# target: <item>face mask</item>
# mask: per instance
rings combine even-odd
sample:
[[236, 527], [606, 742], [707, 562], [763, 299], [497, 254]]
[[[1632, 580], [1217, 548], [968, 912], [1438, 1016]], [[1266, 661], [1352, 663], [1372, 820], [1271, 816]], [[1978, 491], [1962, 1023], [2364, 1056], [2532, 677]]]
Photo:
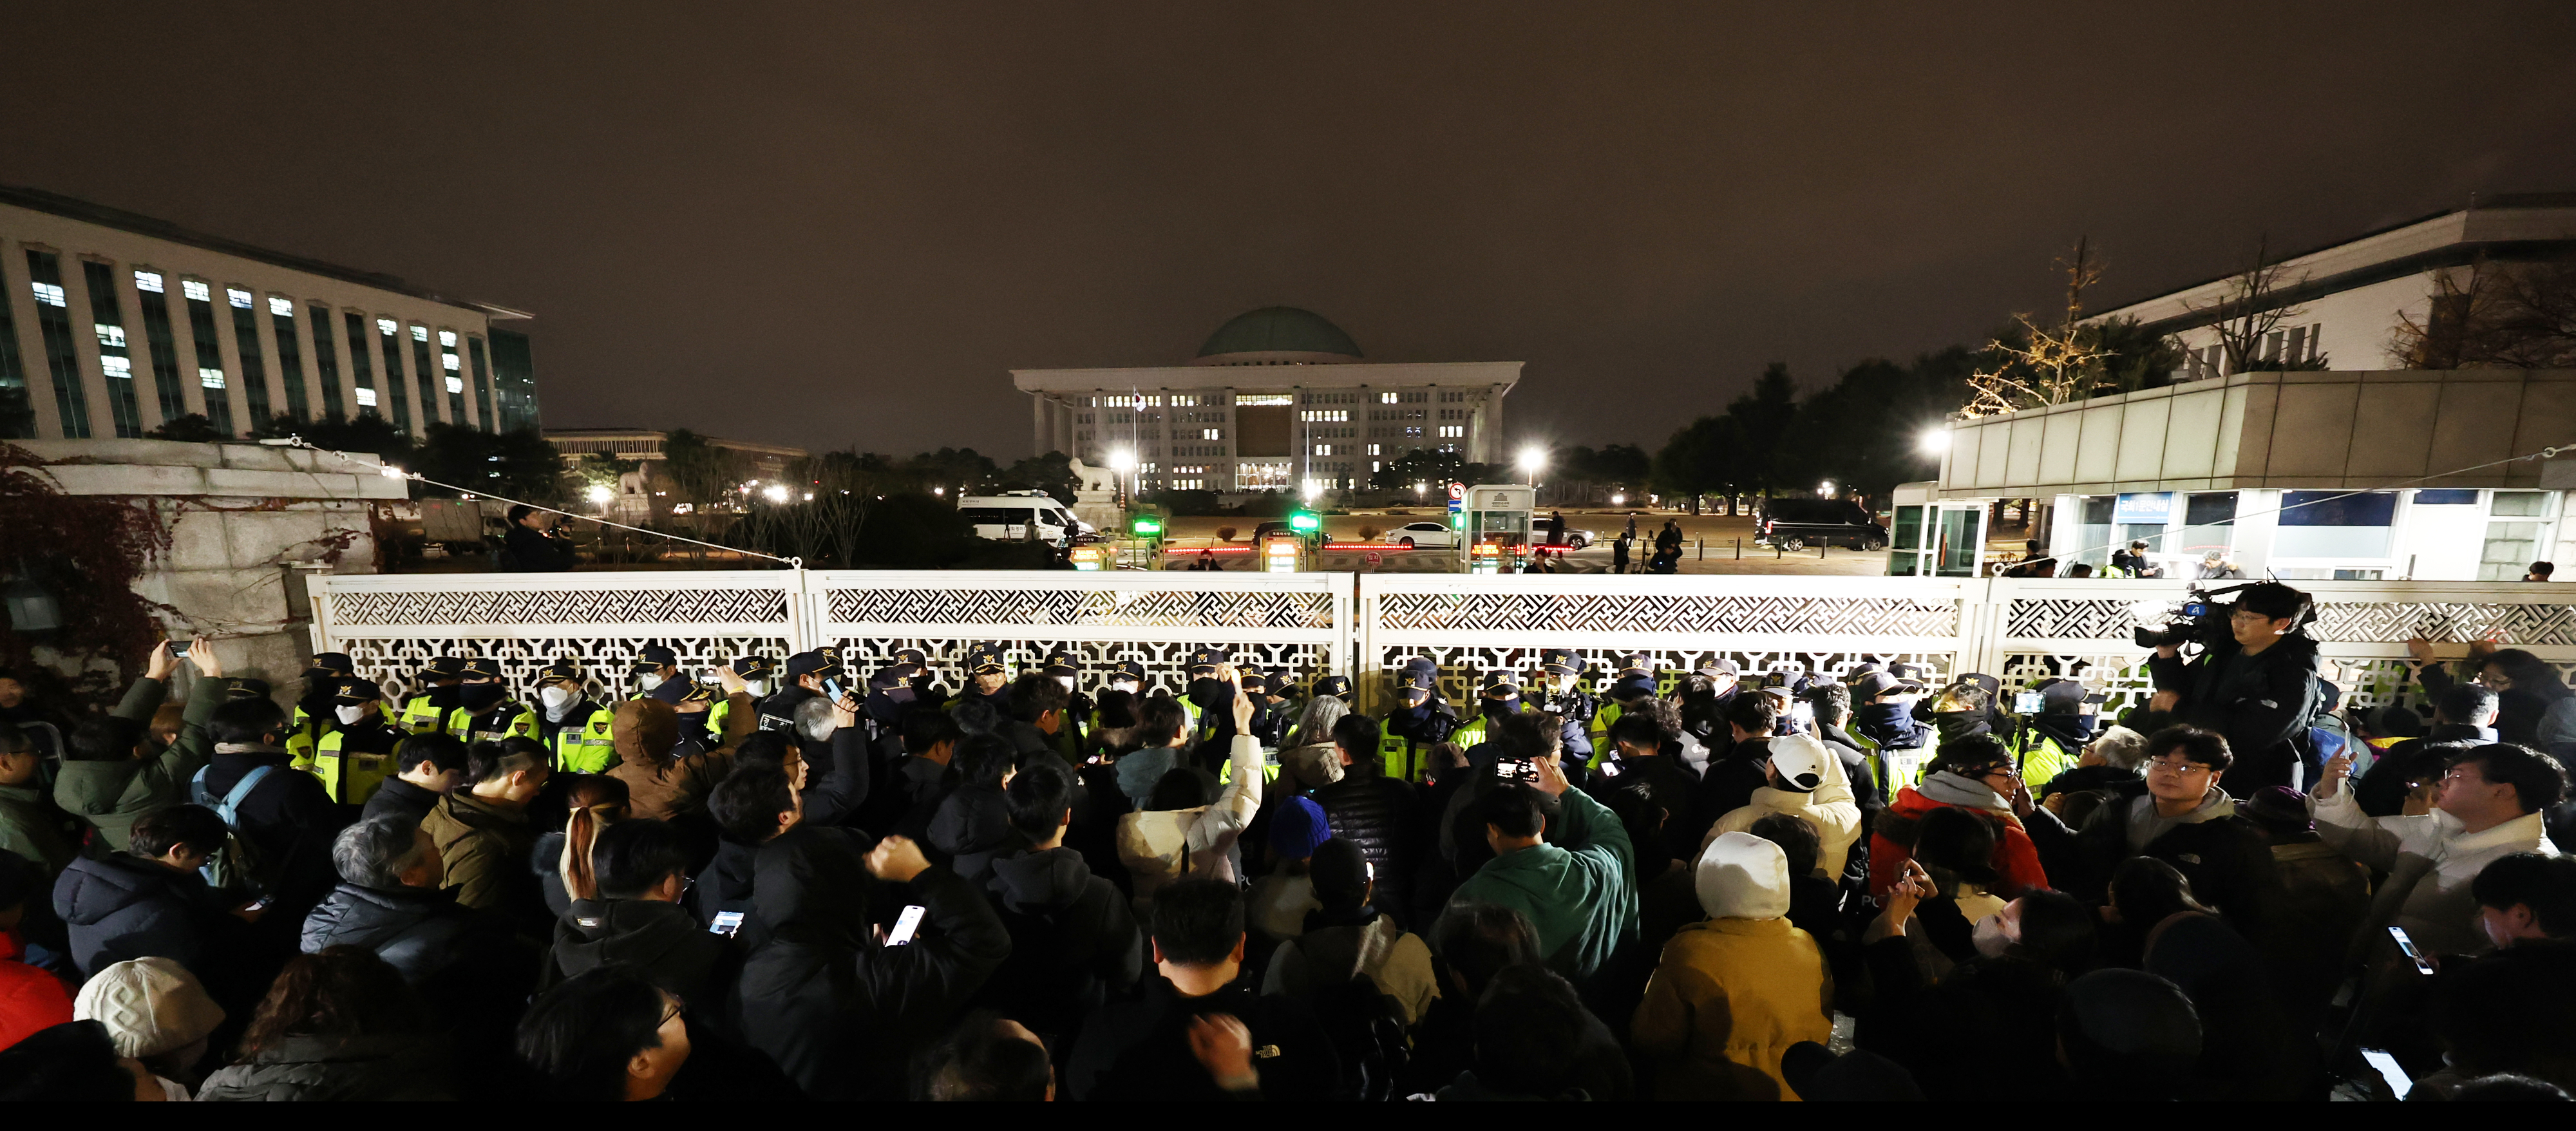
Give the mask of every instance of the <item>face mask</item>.
[[1122, 692], [1132, 695], [1137, 693], [1140, 685], [1133, 681], [1120, 680], [1110, 682], [1110, 690]]
[[1188, 697], [1205, 711], [1232, 700], [1232, 689], [1230, 685], [1214, 679], [1202, 678], [1191, 680]]
[[464, 685], [460, 690], [459, 703], [468, 710], [479, 713], [499, 703], [503, 696], [503, 688], [497, 683]]
[[1054, 677], [1061, 686], [1069, 692], [1075, 690], [1075, 677], [1069, 676]]
[[1999, 913], [1979, 919], [1974, 925], [1972, 931], [1972, 944], [1979, 954], [1990, 958], [2003, 956], [2014, 941], [2006, 934]]
[[1933, 718], [1943, 742], [1988, 732], [1990, 728], [1980, 713], [1963, 712], [1937, 712]]
[[755, 698], [766, 697], [769, 692], [769, 682], [765, 679], [745, 680], [745, 691]]
[[648, 673], [638, 677], [639, 686], [645, 691], [649, 692], [655, 690], [665, 681], [665, 677], [656, 673]]
[[541, 702], [550, 713], [558, 713], [573, 701], [573, 693], [567, 689], [549, 686], [540, 690]]
[[368, 704], [344, 705], [336, 707], [335, 714], [343, 726], [356, 726], [370, 710], [372, 705]]

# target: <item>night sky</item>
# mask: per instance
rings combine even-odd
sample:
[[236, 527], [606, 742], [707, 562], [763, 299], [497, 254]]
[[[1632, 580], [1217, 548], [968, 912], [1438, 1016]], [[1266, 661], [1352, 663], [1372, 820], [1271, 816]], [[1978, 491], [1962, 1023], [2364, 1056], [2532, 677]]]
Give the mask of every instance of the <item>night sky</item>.
[[1345, 327], [1374, 361], [1525, 360], [1505, 417], [1514, 432], [1567, 442], [1661, 442], [1685, 417], [1718, 408], [1777, 359], [1812, 389], [1855, 360], [1977, 340], [2010, 312], [2055, 302], [2050, 260], [2085, 234], [2109, 259], [2097, 307], [2223, 272], [2265, 235], [2301, 248], [2465, 203], [2471, 192], [2576, 189], [2576, 5], [2565, 3], [1776, 5], [1452, 3], [360, 4], [277, 0], [262, 4], [14, 4], [0, 178], [529, 310], [546, 425], [691, 427], [744, 439], [898, 452], [957, 443], [1013, 458], [1029, 445], [1029, 411], [1007, 369], [1181, 363], [1231, 314], [1271, 303], [1309, 307]]

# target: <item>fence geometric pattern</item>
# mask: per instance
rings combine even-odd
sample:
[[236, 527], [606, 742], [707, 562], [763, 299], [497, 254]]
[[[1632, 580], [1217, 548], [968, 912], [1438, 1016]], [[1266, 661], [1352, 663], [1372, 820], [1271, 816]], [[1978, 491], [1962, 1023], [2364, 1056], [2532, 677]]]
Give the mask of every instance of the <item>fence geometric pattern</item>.
[[[1187, 686], [1187, 656], [1194, 648], [1223, 642], [1115, 642], [1027, 638], [1001, 641], [1005, 662], [1013, 674], [1039, 671], [1047, 654], [1058, 648], [1070, 649], [1078, 659], [1077, 687], [1088, 692], [1099, 689], [1110, 666], [1122, 661], [1134, 661], [1146, 668], [1145, 689], [1164, 687], [1179, 695]], [[928, 656], [934, 681], [951, 690], [964, 686], [967, 675], [960, 662], [967, 646], [995, 642], [988, 638], [907, 636], [903, 637], [842, 637], [834, 641], [842, 647], [845, 662], [860, 679], [889, 664], [898, 649], [918, 648]], [[1266, 672], [1283, 671], [1300, 685], [1329, 672], [1333, 656], [1320, 644], [1272, 643], [1235, 643], [1229, 647], [1236, 663]]]
[[[2576, 646], [2576, 608], [2561, 604], [2486, 603], [2419, 601], [2364, 602], [2320, 601], [2308, 633], [2323, 643], [2398, 643], [2419, 635], [2436, 640], [2469, 640], [2496, 633], [2515, 646]], [[2135, 626], [2161, 624], [2173, 613], [2171, 602], [2161, 599], [2134, 601], [2095, 599], [2015, 599], [2007, 610], [2005, 636], [2017, 639], [2116, 639], [2128, 637]]]
[[666, 589], [591, 589], [416, 592], [344, 592], [331, 595], [330, 619], [343, 624], [432, 626], [437, 625], [598, 624], [640, 623], [673, 624], [733, 624], [785, 622], [790, 616], [789, 594], [782, 588]]
[[[1661, 691], [1671, 692], [1685, 674], [1709, 657], [1732, 659], [1738, 666], [1742, 683], [1751, 686], [1770, 673], [1840, 680], [1861, 663], [1907, 663], [1926, 673], [1921, 678], [1938, 682], [1957, 669], [1955, 654], [1910, 652], [1828, 652], [1688, 648], [1651, 650]], [[1439, 666], [1439, 693], [1464, 713], [1472, 709], [1489, 676], [1500, 675], [1529, 690], [1544, 677], [1537, 669], [1540, 653], [1536, 648], [1451, 646], [1447, 647], [1387, 647], [1380, 656], [1363, 657], [1359, 669], [1367, 675], [1364, 703], [1384, 704], [1392, 689], [1389, 671], [1404, 660], [1418, 656], [1430, 658]], [[1605, 692], [1625, 650], [1577, 650], [1586, 663], [1584, 686], [1597, 695]]]
[[1377, 628], [1394, 630], [1637, 631], [1737, 634], [1763, 632], [1849, 635], [1954, 636], [1960, 629], [1957, 601], [1875, 598], [1827, 599], [1775, 596], [1487, 593], [1389, 593], [1379, 597]]
[[671, 647], [678, 656], [678, 666], [693, 679], [709, 668], [728, 665], [737, 657], [757, 654], [779, 662], [791, 651], [789, 640], [779, 636], [710, 636], [510, 637], [464, 640], [449, 638], [361, 637], [337, 641], [351, 657], [359, 676], [378, 682], [389, 699], [417, 690], [417, 675], [431, 658], [443, 655], [498, 660], [511, 693], [534, 703], [534, 675], [545, 666], [568, 662], [582, 669], [593, 696], [609, 700], [637, 693], [627, 674], [635, 658], [648, 644]]
[[1332, 628], [1335, 601], [1329, 592], [1241, 590], [835, 588], [828, 590], [830, 620], [841, 623], [1003, 625], [1037, 627], [1061, 625], [1156, 627], [1195, 627]]

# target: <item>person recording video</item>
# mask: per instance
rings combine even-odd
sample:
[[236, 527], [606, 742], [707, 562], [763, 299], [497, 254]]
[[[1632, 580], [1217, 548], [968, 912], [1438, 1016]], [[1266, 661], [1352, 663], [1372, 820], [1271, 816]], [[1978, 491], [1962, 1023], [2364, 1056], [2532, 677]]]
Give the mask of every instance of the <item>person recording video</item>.
[[[2170, 694], [2173, 720], [2223, 734], [2236, 758], [2219, 785], [2238, 799], [2269, 785], [2293, 785], [2293, 770], [2309, 755], [2296, 740], [2316, 711], [2321, 673], [2317, 643], [2299, 629], [2314, 616], [2310, 595], [2274, 581], [2243, 587], [2232, 604], [2212, 602], [2208, 616], [2227, 616], [2227, 633], [2200, 633], [2201, 654], [2187, 661], [2180, 656], [2180, 643], [2160, 643], [2149, 666], [2160, 707]], [[2318, 767], [2309, 765], [2299, 781], [2314, 782]]]

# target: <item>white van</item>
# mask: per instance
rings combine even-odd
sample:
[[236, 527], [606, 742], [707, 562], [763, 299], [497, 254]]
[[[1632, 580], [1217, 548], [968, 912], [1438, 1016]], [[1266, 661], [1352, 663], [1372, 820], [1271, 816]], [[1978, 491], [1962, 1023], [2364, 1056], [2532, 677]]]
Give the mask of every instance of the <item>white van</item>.
[[1084, 528], [1062, 505], [1041, 490], [1012, 491], [999, 496], [966, 496], [959, 500], [959, 512], [972, 525], [974, 536], [984, 539], [1014, 541], [1029, 540], [1034, 525], [1034, 540], [1058, 547], [1068, 546], [1073, 535]]

